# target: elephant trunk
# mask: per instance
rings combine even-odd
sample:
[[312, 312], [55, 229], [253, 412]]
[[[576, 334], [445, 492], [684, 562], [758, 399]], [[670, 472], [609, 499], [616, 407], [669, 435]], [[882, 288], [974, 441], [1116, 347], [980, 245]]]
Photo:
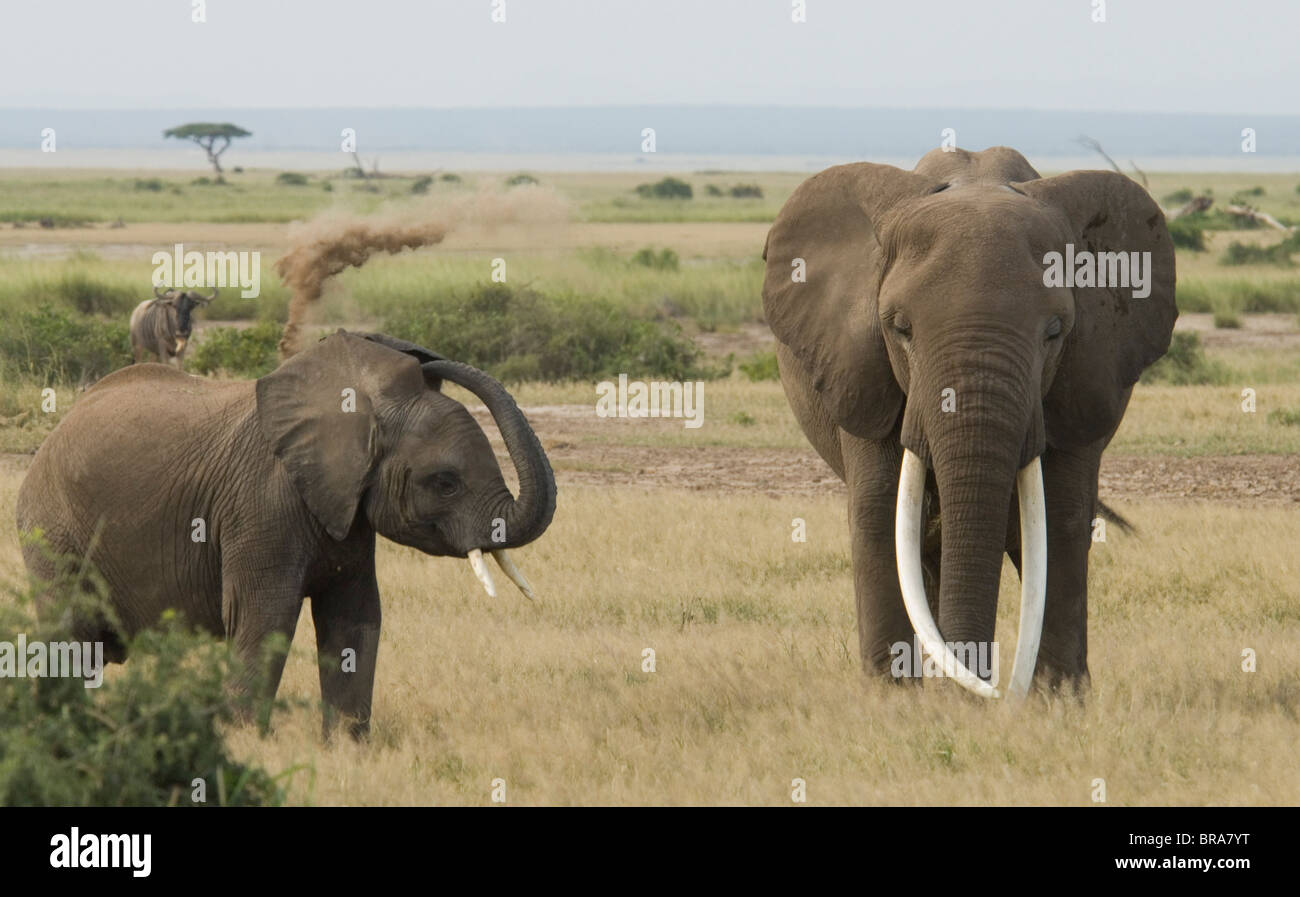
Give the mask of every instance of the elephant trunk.
[[[991, 662], [1001, 572], [1013, 487], [1019, 494], [1022, 541], [1022, 594], [1021, 627], [1010, 691], [1023, 695], [1031, 677], [1041, 631], [1046, 567], [1046, 542], [1041, 473], [1041, 415], [1022, 389], [1030, 380], [1022, 370], [983, 370], [978, 376], [947, 379], [955, 385], [945, 404], [937, 400], [939, 393], [925, 386], [909, 391], [909, 407], [904, 423], [905, 454], [900, 482], [896, 540], [900, 575], [907, 611], [926, 651], [940, 661], [943, 672], [974, 692], [992, 697], [1000, 692], [971, 672], [975, 660]], [[924, 490], [926, 456], [932, 461], [938, 490], [941, 525], [941, 553], [938, 627], [934, 625], [920, 576], [921, 500]], [[917, 397], [935, 394], [934, 407], [923, 410], [912, 407]], [[979, 671], [986, 679], [992, 672], [987, 667]], [[941, 378], [925, 378], [929, 383], [945, 381]]]
[[556, 505], [556, 484], [550, 464], [534, 432], [514, 400], [500, 383], [485, 373], [468, 365], [447, 360], [435, 360], [421, 365], [424, 370], [462, 386], [474, 393], [488, 408], [501, 433], [519, 479], [519, 495], [501, 513], [504, 523], [504, 541], [497, 541], [485, 530], [483, 546], [498, 550], [524, 545], [538, 538], [551, 522]]

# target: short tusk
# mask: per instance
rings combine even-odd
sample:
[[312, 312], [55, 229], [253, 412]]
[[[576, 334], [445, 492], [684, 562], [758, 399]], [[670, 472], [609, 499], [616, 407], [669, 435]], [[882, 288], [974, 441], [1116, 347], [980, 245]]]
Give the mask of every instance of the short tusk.
[[1008, 690], [1011, 696], [1023, 697], [1027, 694], [1032, 680], [1044, 622], [1047, 567], [1047, 547], [1044, 490], [1040, 458], [1036, 457], [1019, 472], [1017, 478], [1021, 540], [1021, 602], [1017, 648]]
[[924, 492], [926, 468], [921, 459], [909, 450], [904, 449], [896, 511], [896, 554], [900, 585], [906, 611], [923, 650], [938, 662], [944, 676], [955, 679], [961, 686], [983, 697], [994, 698], [1000, 697], [999, 691], [969, 670], [948, 647], [942, 638], [928, 606], [922, 577], [921, 552], [922, 501]]
[[534, 596], [531, 586], [514, 563], [505, 549], [497, 549], [490, 552], [501, 569], [513, 583], [517, 586], [527, 599], [533, 600]]
[[468, 559], [475, 576], [479, 579], [488, 595], [495, 598], [496, 592], [492, 578], [483, 560], [482, 552], [479, 548], [468, 552]]

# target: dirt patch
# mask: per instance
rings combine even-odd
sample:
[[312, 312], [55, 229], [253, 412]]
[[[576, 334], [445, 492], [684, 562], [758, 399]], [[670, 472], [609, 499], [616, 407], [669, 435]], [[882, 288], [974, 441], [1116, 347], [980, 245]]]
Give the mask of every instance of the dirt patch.
[[[560, 485], [597, 486], [761, 494], [773, 497], [845, 493], [844, 484], [813, 450], [702, 445], [651, 446], [603, 443], [592, 438], [596, 429], [608, 435], [586, 405], [532, 406], [524, 409], [540, 433]], [[1300, 504], [1300, 455], [1209, 456], [1190, 458], [1110, 454], [1103, 457], [1099, 490], [1103, 500], [1141, 499], [1220, 502], [1255, 506]], [[471, 411], [488, 434], [504, 470], [511, 464], [485, 407], [470, 405]], [[22, 473], [31, 462], [31, 454], [0, 454], [0, 473]], [[627, 421], [630, 426], [680, 426], [680, 421]]]
[[1158, 456], [1103, 455], [1100, 483], [1101, 496], [1184, 499], [1238, 502], [1248, 504], [1284, 504], [1300, 502], [1300, 455], [1251, 455], [1186, 458]]
[[[602, 443], [590, 437], [599, 424], [587, 406], [538, 406], [524, 409], [540, 432], [560, 484], [622, 486], [765, 494], [770, 496], [844, 493], [844, 484], [812, 449], [803, 450], [718, 446], [648, 446]], [[1253, 505], [1281, 505], [1300, 503], [1300, 456], [1284, 455], [1209, 456], [1190, 458], [1109, 454], [1103, 457], [1099, 488], [1102, 499], [1202, 500]], [[471, 405], [472, 412], [489, 433], [504, 468], [510, 464], [485, 408]], [[626, 421], [631, 426], [675, 426], [680, 421]]]
[[1208, 313], [1181, 313], [1175, 325], [1175, 330], [1197, 332], [1204, 347], [1218, 349], [1227, 348], [1289, 349], [1300, 350], [1300, 329], [1295, 315], [1286, 313], [1255, 313], [1238, 315], [1241, 325], [1237, 328], [1215, 328], [1213, 315]]

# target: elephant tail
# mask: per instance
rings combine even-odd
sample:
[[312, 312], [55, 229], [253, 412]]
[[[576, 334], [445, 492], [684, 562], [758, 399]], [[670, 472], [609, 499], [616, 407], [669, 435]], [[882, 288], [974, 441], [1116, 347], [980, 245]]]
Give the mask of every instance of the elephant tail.
[[1128, 520], [1098, 499], [1096, 503], [1096, 514], [1108, 522], [1116, 525], [1127, 535], [1138, 535], [1138, 531]]

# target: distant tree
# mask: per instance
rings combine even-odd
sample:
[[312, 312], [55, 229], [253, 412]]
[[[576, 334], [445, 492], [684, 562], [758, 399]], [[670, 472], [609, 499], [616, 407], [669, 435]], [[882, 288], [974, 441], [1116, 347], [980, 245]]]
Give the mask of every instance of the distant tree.
[[219, 157], [230, 145], [233, 138], [251, 136], [251, 132], [229, 123], [192, 123], [165, 130], [162, 134], [166, 138], [190, 139], [204, 150], [217, 175], [218, 181], [224, 182], [222, 169], [219, 162]]
[[673, 177], [666, 177], [653, 184], [641, 184], [636, 187], [636, 192], [644, 198], [665, 199], [692, 199], [693, 192], [690, 184]]

